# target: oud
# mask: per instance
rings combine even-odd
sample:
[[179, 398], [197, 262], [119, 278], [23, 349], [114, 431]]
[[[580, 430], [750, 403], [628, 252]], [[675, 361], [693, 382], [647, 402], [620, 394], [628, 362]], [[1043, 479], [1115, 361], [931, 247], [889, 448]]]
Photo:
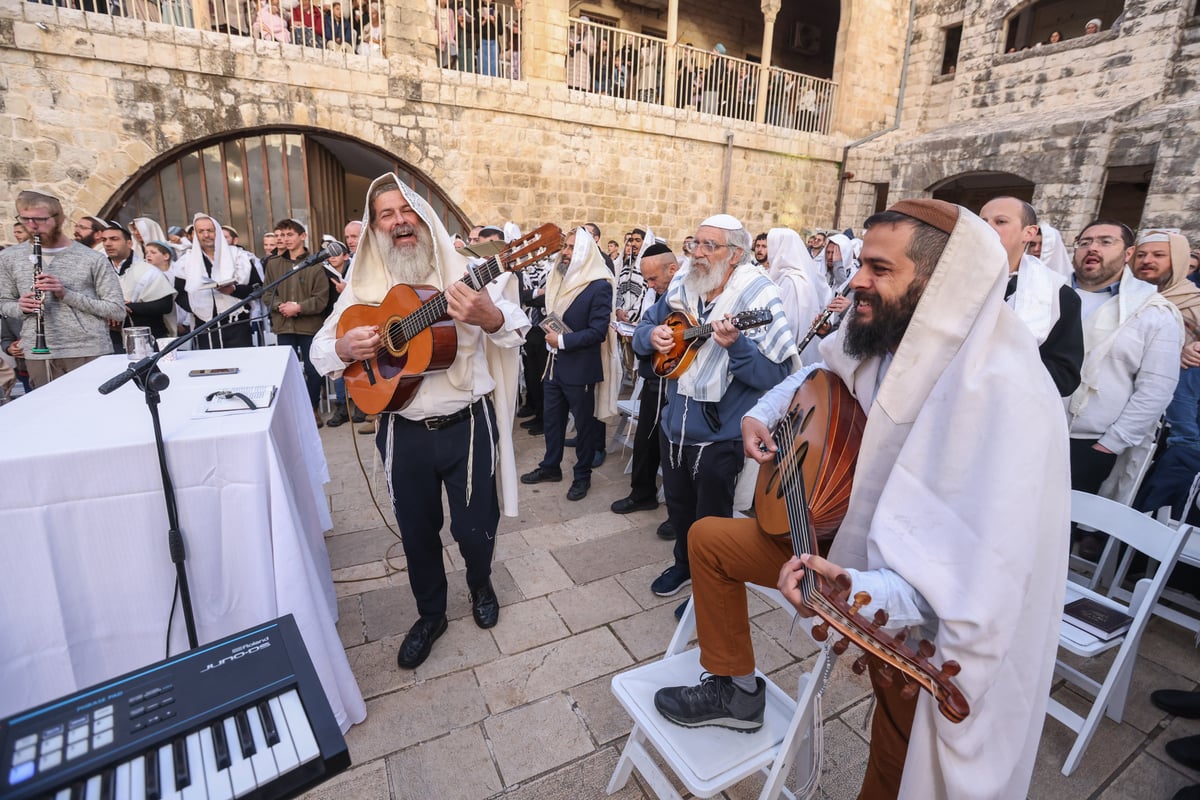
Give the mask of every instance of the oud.
[[[660, 378], [677, 379], [691, 366], [700, 348], [713, 333], [712, 323], [699, 324], [691, 315], [681, 311], [671, 311], [661, 323], [670, 328], [674, 341], [671, 349], [667, 354], [655, 352], [652, 359], [653, 370]], [[743, 311], [731, 317], [730, 321], [739, 331], [769, 324], [773, 321], [773, 314], [768, 308]]]
[[[412, 400], [425, 375], [450, 368], [457, 352], [457, 329], [448, 314], [448, 301], [444, 293], [431, 286], [412, 286], [401, 284], [392, 287], [379, 306], [356, 304], [345, 309], [337, 326], [337, 337], [358, 326], [379, 326], [383, 346], [374, 358], [349, 364], [344, 373], [347, 391], [363, 413], [372, 414], [402, 409]], [[462, 281], [478, 291], [504, 273], [518, 271], [561, 250], [563, 242], [562, 230], [548, 222], [513, 243], [481, 265], [470, 268]]]
[[[828, 544], [848, 509], [850, 487], [866, 417], [860, 406], [837, 376], [824, 370], [815, 370], [801, 384], [788, 411], [773, 434], [778, 448], [773, 468], [763, 465], [754, 497], [760, 525], [767, 534], [789, 533], [795, 555], [818, 554], [818, 544]], [[909, 700], [922, 688], [931, 693], [944, 717], [958, 723], [969, 715], [969, 704], [951, 679], [961, 671], [958, 663], [950, 660], [937, 667], [931, 662], [936, 646], [924, 639], [914, 648], [906, 644], [907, 630], [892, 635], [882, 630], [889, 618], [881, 608], [869, 620], [858, 612], [872, 601], [868, 593], [859, 591], [848, 603], [849, 579], [844, 576], [834, 585], [807, 568], [799, 583], [803, 604], [823, 620], [813, 627], [813, 638], [824, 642], [832, 628], [842, 637], [831, 646], [835, 654], [843, 654], [852, 642], [865, 652], [851, 666], [857, 675], [867, 668], [867, 653], [884, 663], [877, 673], [882, 684], [889, 685], [897, 669], [905, 679], [900, 695]], [[809, 509], [809, 485], [813, 488], [814, 506]]]

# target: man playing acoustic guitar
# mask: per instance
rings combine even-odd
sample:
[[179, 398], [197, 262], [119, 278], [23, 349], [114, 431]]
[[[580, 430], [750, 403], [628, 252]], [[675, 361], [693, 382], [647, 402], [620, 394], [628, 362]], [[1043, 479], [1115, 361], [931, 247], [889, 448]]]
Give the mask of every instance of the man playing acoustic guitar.
[[[958, 715], [948, 713], [875, 655], [866, 659], [876, 697], [869, 760], [859, 798], [1018, 798], [1026, 795], [1040, 739], [1057, 646], [1068, 550], [1069, 506], [1067, 435], [1061, 400], [1040, 360], [1035, 339], [1003, 301], [1009, 264], [999, 240], [982, 220], [960, 207], [934, 200], [904, 201], [867, 221], [861, 268], [851, 283], [856, 298], [846, 324], [820, 346], [826, 367], [845, 385], [867, 415], [846, 514], [826, 560], [810, 553], [796, 559], [789, 539], [765, 536], [754, 519], [702, 519], [692, 528], [691, 557], [701, 666], [711, 674], [699, 686], [662, 689], [655, 705], [669, 720], [687, 726], [716, 725], [751, 731], [762, 725], [764, 684], [755, 674], [744, 582], [775, 584], [805, 617], [826, 606], [808, 591], [817, 585], [822, 596], [871, 595], [859, 615], [880, 625], [860, 637], [869, 646], [914, 627], [934, 642], [943, 678], [952, 677], [951, 660], [962, 670], [953, 680], [965, 701]], [[792, 443], [776, 427], [813, 366], [790, 377], [764, 396], [742, 422], [746, 453], [764, 464]], [[905, 666], [937, 673], [928, 646]]]
[[[670, 354], [677, 343], [671, 328], [663, 323], [672, 312], [681, 312], [698, 324], [711, 323], [713, 334], [696, 349], [693, 364], [667, 382], [667, 402], [660, 421], [663, 485], [671, 527], [676, 533], [673, 564], [652, 583], [652, 591], [659, 596], [672, 596], [689, 582], [688, 530], [696, 519], [708, 515], [729, 516], [732, 512], [734, 489], [743, 464], [740, 418], [762, 394], [798, 366], [796, 344], [775, 285], [751, 261], [751, 236], [733, 216], [722, 214], [704, 220], [696, 232], [688, 275], [672, 284], [668, 292], [643, 314], [632, 344], [637, 355]], [[729, 319], [752, 309], [771, 313], [767, 326], [750, 328], [742, 334]]]
[[390, 173], [375, 180], [368, 191], [363, 233], [347, 286], [312, 345], [311, 362], [323, 374], [338, 377], [349, 364], [374, 359], [383, 345], [379, 325], [359, 325], [337, 338], [338, 320], [354, 304], [378, 305], [395, 285], [425, 285], [444, 292], [458, 347], [448, 368], [425, 376], [408, 404], [394, 413], [381, 413], [376, 443], [383, 458], [419, 617], [399, 647], [398, 665], [412, 670], [426, 659], [435, 640], [446, 631], [447, 584], [440, 533], [443, 524], [442, 491], [444, 486], [451, 513], [450, 531], [464, 558], [474, 620], [481, 629], [495, 626], [500, 605], [489, 579], [499, 514], [516, 515], [517, 488], [511, 436], [517, 382], [518, 350], [530, 326], [517, 301], [517, 286], [508, 272], [478, 292], [460, 280], [468, 265], [428, 203]]

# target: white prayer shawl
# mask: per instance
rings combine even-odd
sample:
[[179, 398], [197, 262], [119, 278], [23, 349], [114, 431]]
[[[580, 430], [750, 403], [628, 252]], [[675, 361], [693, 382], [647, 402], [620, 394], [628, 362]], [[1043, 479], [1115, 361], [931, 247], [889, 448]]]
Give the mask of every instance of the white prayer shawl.
[[653, 233], [646, 225], [643, 243], [636, 257], [628, 264], [620, 266], [615, 293], [615, 304], [617, 309], [625, 311], [630, 323], [636, 324], [640, 317], [641, 301], [646, 288], [641, 269], [641, 260], [645, 252], [655, 241]]
[[[773, 228], [768, 233], [768, 248], [770, 269], [768, 276], [778, 286], [783, 307], [797, 344], [804, 338], [812, 323], [832, 297], [832, 292], [824, 282], [816, 283], [812, 260], [798, 233], [787, 228]], [[814, 338], [799, 355], [803, 364], [815, 363], [820, 360], [819, 340]]]
[[[1071, 424], [1085, 410], [1092, 396], [1100, 394], [1108, 356], [1124, 327], [1149, 307], [1156, 306], [1168, 309], [1183, 330], [1183, 318], [1175, 305], [1161, 295], [1156, 286], [1136, 278], [1127, 266], [1123, 272], [1118, 293], [1083, 321], [1084, 347], [1085, 356], [1081, 368], [1081, 382], [1069, 401], [1069, 415]], [[1131, 501], [1131, 490], [1136, 484], [1141, 465], [1155, 444], [1151, 435], [1138, 444], [1127, 448], [1119, 454], [1112, 470], [1098, 492], [1101, 496], [1127, 503]]]
[[1041, 223], [1039, 227], [1042, 233], [1042, 245], [1040, 259], [1044, 265], [1068, 280], [1073, 276], [1073, 265], [1071, 256], [1063, 240], [1060, 232], [1054, 227], [1046, 223]]
[[[552, 268], [547, 274], [545, 294], [546, 309], [562, 318], [576, 298], [593, 282], [602, 280], [612, 285], [616, 280], [607, 267], [598, 246], [589, 232], [581, 227], [576, 230], [573, 254], [565, 275]], [[597, 419], [604, 420], [616, 417], [621, 380], [613, 378], [621, 375], [620, 357], [615, 339], [616, 333], [609, 324], [606, 337], [601, 346], [601, 357], [603, 368], [603, 385], [597, 389], [595, 414]], [[615, 309], [615, 290], [610, 309], [610, 323]]]
[[202, 248], [198, 243], [187, 251], [177, 262], [185, 278], [185, 285], [192, 314], [205, 323], [213, 317], [214, 302], [218, 315], [238, 302], [238, 298], [218, 291], [217, 286], [230, 283], [245, 284], [251, 280], [251, 266], [248, 258], [240, 256], [237, 249], [230, 247], [223, 236], [220, 223], [216, 219], [198, 212], [193, 219], [193, 225], [201, 219], [209, 219], [216, 229], [211, 278], [205, 268]]
[[[673, 280], [667, 292], [667, 304], [673, 310], [685, 312], [698, 322], [722, 320], [725, 315], [765, 308], [771, 311], [773, 318], [769, 325], [746, 329], [741, 333], [754, 343], [764, 355], [777, 364], [792, 360], [794, 369], [800, 367], [795, 338], [788, 323], [778, 289], [759, 267], [748, 262], [735, 266], [721, 294], [717, 296], [707, 316], [702, 320], [699, 310], [703, 297], [689, 294], [684, 280]], [[732, 381], [727, 350], [711, 337], [700, 346], [692, 366], [679, 377], [677, 385], [679, 394], [702, 402], [719, 402]]]
[[1066, 283], [1066, 279], [1048, 268], [1037, 258], [1025, 253], [1020, 260], [1016, 290], [1008, 300], [1009, 305], [1030, 330], [1039, 346], [1044, 342], [1060, 316], [1060, 290]]
[[1033, 337], [1002, 300], [1008, 276], [1007, 257], [991, 228], [962, 208], [954, 231], [876, 394], [881, 358], [856, 361], [843, 352], [845, 325], [821, 345], [827, 362], [865, 405], [872, 396], [847, 514], [828, 558], [835, 564], [858, 569], [892, 568], [919, 592], [937, 617], [936, 663], [954, 658], [963, 668], [955, 680], [970, 705], [971, 714], [957, 725], [944, 718], [927, 692], [919, 694], [899, 795], [908, 800], [1009, 800], [1026, 796], [1041, 735], [1057, 647], [1067, 565], [1070, 496], [1067, 433], [1061, 399], [1041, 363]]
[[856, 271], [857, 265], [854, 254], [853, 241], [843, 234], [833, 234], [828, 237], [828, 242], [837, 245], [840, 251], [841, 267], [837, 266], [836, 260], [832, 271], [826, 270], [829, 285], [835, 289], [843, 284]]
[[504, 239], [505, 243], [511, 243], [517, 239], [521, 238], [522, 234], [520, 228], [515, 222], [510, 221], [505, 223], [503, 227]]
[[[492, 394], [499, 432], [496, 471], [501, 509], [505, 516], [517, 516], [518, 484], [512, 437], [520, 363], [518, 348], [497, 347], [485, 334], [484, 355], [496, 386]], [[436, 266], [425, 282], [442, 291], [466, 275], [469, 259], [454, 248], [452, 238], [428, 202], [393, 174], [389, 172], [373, 181], [367, 193], [368, 200], [381, 183], [394, 183], [399, 187], [407, 202], [429, 228], [433, 242]], [[368, 201], [362, 222], [363, 232], [348, 279], [356, 299], [362, 304], [379, 305], [395, 283], [388, 274], [382, 254], [378, 252], [370, 226], [370, 205]], [[446, 373], [451, 384], [460, 390], [470, 390], [472, 382], [469, 353], [464, 354], [464, 337], [460, 336], [458, 354]], [[518, 285], [512, 273], [505, 273], [495, 281], [493, 295], [500, 294], [515, 305], [519, 305]]]
[[132, 227], [142, 237], [140, 241], [133, 236], [135, 250], [141, 259], [145, 259], [145, 244], [156, 241], [166, 242], [168, 238], [157, 221], [144, 217], [132, 219]]
[[[128, 269], [118, 276], [126, 303], [150, 302], [174, 295], [175, 291], [173, 284], [162, 271], [135, 256]], [[164, 322], [171, 335], [175, 335], [177, 328], [175, 312], [173, 306], [170, 313], [163, 315]]]

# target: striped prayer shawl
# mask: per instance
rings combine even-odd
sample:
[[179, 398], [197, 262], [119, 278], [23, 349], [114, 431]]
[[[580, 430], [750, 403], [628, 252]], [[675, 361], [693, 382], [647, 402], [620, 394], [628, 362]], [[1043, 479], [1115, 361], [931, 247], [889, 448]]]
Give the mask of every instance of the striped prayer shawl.
[[[751, 340], [766, 357], [778, 364], [792, 358], [794, 367], [799, 365], [795, 338], [789, 325], [777, 287], [759, 267], [746, 262], [736, 267], [722, 292], [703, 316], [700, 312], [701, 297], [688, 294], [685, 281], [674, 281], [668, 291], [668, 305], [674, 310], [685, 312], [701, 323], [724, 318], [725, 314], [735, 315], [746, 310], [766, 308], [772, 312], [773, 320], [769, 325], [747, 329], [741, 333]], [[678, 394], [703, 402], [719, 402], [733, 379], [727, 350], [710, 338], [702, 344], [692, 365], [678, 380]]]

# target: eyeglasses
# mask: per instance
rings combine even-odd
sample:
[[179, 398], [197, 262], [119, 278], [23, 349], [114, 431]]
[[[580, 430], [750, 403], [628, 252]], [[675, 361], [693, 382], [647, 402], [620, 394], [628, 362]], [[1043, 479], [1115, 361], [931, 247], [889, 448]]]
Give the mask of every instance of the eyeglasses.
[[1112, 247], [1119, 243], [1123, 244], [1123, 240], [1119, 237], [1105, 236], [1101, 237], [1089, 237], [1076, 240], [1074, 247], [1080, 249], [1089, 247], [1094, 244], [1101, 247], [1107, 248]]
[[694, 240], [689, 243], [685, 243], [685, 252], [689, 253], [696, 252], [703, 254], [711, 254], [722, 248], [730, 247], [728, 244], [719, 243], [709, 240]]
[[57, 215], [54, 215], [46, 217], [40, 217], [18, 216], [17, 221], [25, 225], [42, 225], [56, 219]]

